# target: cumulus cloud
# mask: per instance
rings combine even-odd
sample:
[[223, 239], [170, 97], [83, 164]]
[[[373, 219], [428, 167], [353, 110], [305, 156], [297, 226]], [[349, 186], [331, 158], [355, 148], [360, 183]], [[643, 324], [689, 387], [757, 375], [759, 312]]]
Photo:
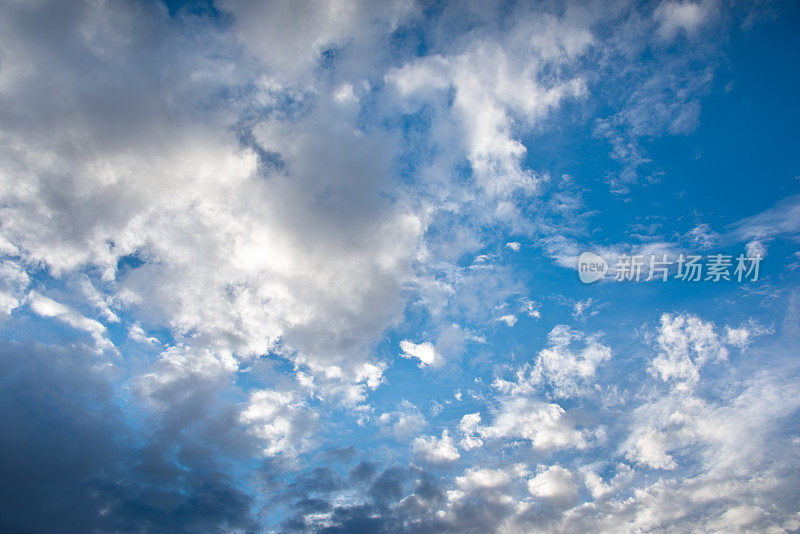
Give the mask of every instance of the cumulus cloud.
[[89, 334], [93, 339], [98, 351], [109, 350], [116, 353], [116, 349], [111, 341], [107, 337], [107, 328], [101, 323], [93, 319], [84, 316], [70, 307], [32, 291], [28, 296], [28, 302], [31, 309], [37, 314], [46, 318], [52, 318], [64, 323], [76, 329], [81, 330]]
[[[616, 532], [628, 529], [654, 530], [671, 528], [688, 529], [694, 528], [749, 531], [792, 530], [796, 520], [792, 496], [797, 492], [787, 451], [794, 447], [793, 431], [782, 429], [781, 420], [798, 409], [795, 402], [777, 402], [778, 397], [799, 398], [785, 372], [765, 372], [742, 381], [727, 375], [716, 386], [725, 390], [742, 387], [733, 399], [703, 399], [681, 386], [641, 401], [631, 420], [623, 413], [618, 422], [622, 431], [630, 429], [630, 439], [622, 441], [620, 450], [601, 449], [590, 464], [583, 461], [593, 453], [589, 448], [577, 456], [563, 456], [569, 462], [538, 466], [532, 474], [525, 464], [508, 459], [499, 466], [473, 466], [448, 481], [431, 482], [422, 471], [410, 477], [418, 481], [408, 485], [400, 470], [389, 468], [383, 473], [374, 493], [384, 503], [393, 502], [395, 506], [379, 514], [370, 503], [337, 506], [327, 525], [347, 529], [371, 516], [371, 528], [389, 528], [395, 531], [447, 531], [524, 532], [581, 531]], [[462, 419], [462, 430], [483, 429], [479, 413]], [[594, 500], [581, 505], [579, 498], [584, 485]], [[768, 509], [760, 504], [765, 498], [776, 504]], [[658, 468], [663, 475], [654, 478], [648, 472]], [[435, 436], [427, 436], [425, 442], [438, 440]], [[535, 412], [534, 405], [527, 405], [527, 412]]]
[[557, 404], [547, 403], [524, 397], [514, 397], [502, 400], [491, 424], [477, 428], [477, 433], [484, 438], [495, 439], [500, 438], [526, 440], [535, 450], [550, 451], [569, 448], [585, 448], [587, 444], [587, 433], [576, 428], [575, 424], [563, 408]]
[[[660, 327], [657, 342], [661, 353], [651, 361], [651, 371], [665, 381], [673, 379], [694, 382], [699, 379], [700, 369], [708, 363], [724, 361], [728, 359], [728, 349], [713, 323], [704, 321], [696, 316], [683, 314], [674, 316], [669, 314], [663, 314], [660, 320]], [[734, 332], [734, 339], [738, 335]]]
[[[203, 27], [210, 48], [197, 47], [191, 32], [153, 7], [109, 4], [96, 12], [80, 2], [54, 11], [38, 5], [8, 5], [2, 48], [8, 61], [3, 71], [3, 101], [14, 113], [5, 116], [0, 126], [7, 141], [3, 162], [3, 234], [30, 260], [64, 275], [80, 269], [98, 269], [114, 300], [152, 325], [169, 329], [178, 340], [245, 358], [271, 351], [284, 351], [324, 374], [327, 363], [359, 365], [367, 359], [366, 349], [401, 308], [400, 286], [408, 279], [421, 226], [418, 218], [382, 196], [393, 149], [386, 135], [364, 136], [322, 105], [299, 122], [283, 117], [275, 105], [262, 122], [239, 128], [239, 108], [220, 106], [214, 95], [224, 88], [247, 82], [252, 73], [237, 67], [232, 42]], [[13, 20], [29, 20], [32, 28], [45, 24], [57, 17], [64, 32], [50, 34], [48, 47], [28, 46], [40, 34]], [[46, 79], [60, 85], [59, 95], [31, 89], [47, 85]], [[87, 27], [79, 38], [65, 30], [70, 24]], [[116, 29], [102, 25], [123, 19], [128, 21]], [[98, 106], [97, 102], [126, 102], [126, 106]], [[278, 167], [269, 167], [269, 153], [280, 160]], [[204, 113], [210, 102], [217, 107], [216, 113]], [[169, 68], [166, 80], [155, 71]], [[248, 95], [240, 106], [255, 105]], [[186, 86], [184, 80], [193, 77], [199, 82]], [[46, 56], [33, 60], [34, 49]], [[45, 71], [36, 65], [58, 65]], [[87, 84], [77, 84], [74, 72]], [[282, 95], [283, 85], [271, 89]]]
[[458, 429], [463, 435], [459, 445], [465, 450], [469, 450], [483, 445], [483, 441], [478, 436], [478, 431], [481, 421], [481, 417], [480, 413], [473, 413], [464, 415], [458, 425]]
[[421, 436], [414, 439], [412, 443], [412, 452], [430, 463], [448, 463], [459, 459], [460, 455], [453, 440], [449, 435], [448, 431], [444, 430], [439, 439], [435, 436]]
[[434, 366], [442, 365], [443, 361], [442, 356], [438, 353], [432, 343], [426, 342], [416, 344], [408, 340], [401, 340], [400, 345], [402, 352], [401, 356], [405, 358], [415, 358], [419, 360], [419, 366], [422, 367], [427, 365]]
[[515, 315], [511, 314], [507, 314], [507, 315], [502, 316], [497, 320], [504, 323], [509, 327], [513, 327], [517, 322], [519, 318]]
[[465, 491], [473, 491], [477, 489], [491, 489], [502, 488], [510, 483], [511, 477], [508, 471], [495, 469], [481, 468], [470, 468], [463, 475], [456, 477], [455, 482], [458, 488]]
[[[424, 102], [429, 99], [438, 104], [444, 104], [447, 91], [455, 92], [452, 107], [441, 111], [443, 120], [448, 121], [447, 129], [443, 129], [438, 144], [458, 141], [471, 164], [477, 183], [488, 195], [504, 197], [518, 191], [530, 193], [536, 190], [540, 177], [522, 165], [527, 149], [511, 134], [514, 114], [532, 122], [540, 118], [550, 109], [559, 105], [562, 100], [581, 95], [585, 90], [584, 81], [578, 77], [547, 86], [537, 83], [537, 74], [543, 66], [541, 62], [527, 60], [542, 50], [542, 44], [551, 45], [554, 39], [542, 36], [542, 41], [520, 39], [501, 46], [489, 40], [479, 40], [459, 54], [426, 57], [390, 71], [385, 80], [396, 88], [400, 96], [412, 102]], [[563, 61], [585, 48], [584, 44], [565, 49]], [[563, 23], [558, 19], [551, 19], [554, 24]]]
[[[724, 473], [730, 470], [735, 471], [738, 463], [745, 460], [761, 462], [766, 451], [763, 446], [769, 434], [776, 431], [781, 414], [794, 411], [797, 403], [793, 401], [784, 402], [782, 406], [771, 406], [782, 395], [792, 391], [794, 387], [768, 375], [760, 375], [744, 383], [742, 392], [725, 404], [715, 401], [710, 401], [679, 388], [665, 397], [637, 408], [632, 435], [629, 441], [629, 457], [655, 469], [675, 469], [678, 465], [677, 460], [669, 453], [682, 447], [702, 445], [705, 449], [706, 467]], [[747, 443], [738, 443], [738, 437], [744, 433], [752, 436]]]
[[551, 389], [551, 394], [557, 397], [566, 397], [586, 394], [599, 367], [612, 357], [611, 349], [601, 342], [598, 334], [588, 335], [564, 325], [556, 325], [547, 336], [547, 346], [539, 352], [534, 364], [525, 364], [522, 368], [517, 370], [515, 379], [509, 381], [498, 377], [492, 385], [501, 392], [518, 395], [523, 394], [528, 395], [548, 385]]
[[251, 430], [262, 444], [263, 454], [270, 456], [281, 454], [293, 456], [309, 447], [311, 438], [315, 435], [319, 425], [319, 415], [310, 410], [308, 406], [292, 392], [282, 392], [267, 390], [259, 390], [251, 393], [246, 407], [241, 414], [241, 421], [250, 426]]
[[[461, 3], [429, 9], [410, 1], [298, 2], [221, 0], [207, 6], [152, 2], [0, 2], [0, 330], [0, 423], [0, 476], [15, 483], [0, 491], [0, 529], [50, 531], [69, 525], [80, 531], [252, 532], [275, 527], [283, 531], [486, 532], [678, 530], [797, 530], [795, 436], [796, 386], [782, 375], [736, 369], [721, 382], [703, 383], [706, 368], [740, 351], [759, 350], [770, 321], [725, 326], [687, 313], [662, 315], [647, 368], [622, 373], [608, 337], [560, 324], [540, 332], [517, 320], [540, 317], [553, 300], [517, 266], [524, 241], [562, 265], [571, 264], [584, 239], [595, 239], [578, 177], [551, 178], [545, 158], [549, 125], [567, 128], [574, 108], [622, 168], [603, 176], [618, 195], [660, 175], [645, 146], [650, 139], [692, 132], [700, 121], [700, 97], [711, 87], [716, 46], [696, 39], [721, 25], [717, 2], [665, 2], [655, 5], [585, 3], [564, 5]], [[776, 238], [798, 233], [796, 196], [719, 234], [700, 224], [685, 237], [699, 246], [736, 239], [763, 256]], [[655, 239], [642, 246], [610, 245], [603, 250], [675, 253], [674, 245]], [[574, 315], [583, 325], [593, 319], [595, 297], [576, 296]], [[547, 337], [543, 348], [523, 343], [494, 344], [496, 334]], [[397, 364], [397, 337], [402, 355], [437, 373]], [[783, 334], [790, 337], [796, 313], [789, 312]], [[436, 374], [435, 388], [416, 378]]]
[[562, 501], [569, 502], [577, 497], [577, 488], [574, 475], [568, 470], [558, 465], [554, 465], [539, 473], [528, 481], [528, 488], [532, 495], [536, 497], [542, 497], [558, 501]]

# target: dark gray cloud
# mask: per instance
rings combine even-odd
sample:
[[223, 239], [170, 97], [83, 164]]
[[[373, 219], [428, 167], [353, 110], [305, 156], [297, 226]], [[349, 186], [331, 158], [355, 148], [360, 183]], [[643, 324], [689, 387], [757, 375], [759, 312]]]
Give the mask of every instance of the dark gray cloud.
[[111, 386], [92, 360], [90, 350], [79, 347], [59, 347], [3, 342], [0, 346], [0, 476], [0, 530], [7, 532], [225, 532], [234, 529], [258, 531], [258, 527], [251, 514], [252, 498], [232, 480], [193, 437], [185, 435], [179, 440], [171, 440], [167, 433], [156, 432], [148, 438], [130, 427], [117, 407]]

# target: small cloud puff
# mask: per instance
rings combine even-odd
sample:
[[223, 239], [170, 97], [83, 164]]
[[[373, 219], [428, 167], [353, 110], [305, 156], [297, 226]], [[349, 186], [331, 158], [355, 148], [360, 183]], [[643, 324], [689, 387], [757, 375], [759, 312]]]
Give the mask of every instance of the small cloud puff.
[[412, 444], [412, 452], [429, 462], [439, 464], [452, 462], [460, 458], [460, 454], [456, 448], [453, 440], [446, 429], [442, 431], [441, 438], [434, 436], [422, 436], [415, 438]]
[[517, 316], [516, 316], [512, 314], [508, 314], [499, 318], [498, 321], [503, 322], [509, 327], [513, 327], [517, 322], [518, 320]]
[[443, 363], [443, 358], [436, 350], [432, 343], [426, 342], [416, 344], [408, 340], [402, 340], [400, 343], [400, 349], [402, 350], [401, 357], [410, 359], [415, 358], [420, 359], [419, 367], [424, 367], [425, 365], [438, 366]]

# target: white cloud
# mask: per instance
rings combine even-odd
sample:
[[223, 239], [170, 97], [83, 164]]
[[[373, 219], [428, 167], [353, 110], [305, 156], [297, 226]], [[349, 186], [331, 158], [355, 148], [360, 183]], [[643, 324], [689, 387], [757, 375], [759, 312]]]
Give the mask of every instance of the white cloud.
[[148, 371], [135, 379], [136, 390], [148, 405], [164, 413], [188, 408], [195, 411], [201, 408], [202, 402], [207, 402], [206, 395], [218, 392], [224, 385], [227, 376], [238, 368], [238, 364], [230, 354], [221, 354], [205, 349], [199, 349], [181, 344], [164, 348], [158, 356], [158, 360]]
[[665, 435], [653, 429], [648, 429], [637, 437], [628, 454], [628, 458], [634, 460], [639, 463], [654, 469], [664, 469], [668, 470], [675, 469], [677, 465], [672, 456], [667, 452], [668, 444]]
[[587, 447], [587, 433], [577, 429], [564, 409], [559, 405], [545, 403], [534, 399], [522, 397], [514, 397], [502, 400], [491, 424], [477, 428], [478, 434], [485, 439], [519, 439], [529, 441], [532, 447], [537, 450], [548, 451], [575, 448], [581, 449]]
[[291, 458], [310, 447], [312, 439], [319, 427], [319, 415], [306, 405], [307, 404], [294, 393], [269, 390], [258, 390], [250, 393], [248, 403], [241, 413], [241, 421], [247, 425], [260, 442], [264, 454], [268, 456], [284, 455]]
[[30, 278], [23, 268], [15, 262], [8, 260], [3, 260], [0, 264], [0, 314], [8, 316], [17, 308], [21, 305], [25, 298], [25, 290], [30, 286]]
[[665, 381], [672, 380], [680, 380], [690, 382], [696, 382], [699, 378], [699, 371], [705, 364], [727, 360], [728, 350], [725, 345], [725, 341], [718, 334], [713, 323], [702, 321], [698, 316], [682, 314], [674, 316], [669, 314], [663, 314], [660, 319], [661, 323], [657, 340], [660, 351], [657, 357], [651, 361], [651, 371]]
[[[5, 3], [0, 24], [0, 253], [20, 259], [0, 264], [0, 312], [11, 313], [23, 304], [35, 271], [90, 304], [73, 308], [32, 291], [27, 297], [31, 312], [90, 334], [97, 346], [112, 349], [105, 326], [75, 308], [125, 326], [132, 341], [162, 345], [140, 325], [173, 338], [141, 376], [129, 380], [167, 432], [175, 436], [205, 417], [222, 391], [240, 393], [233, 377], [268, 360], [286, 364], [286, 382], [250, 375], [257, 384], [238, 411], [231, 410], [267, 456], [293, 459], [317, 446], [327, 404], [348, 408], [362, 425], [377, 412], [367, 399], [384, 381], [385, 364], [374, 360], [375, 347], [413, 299], [430, 313], [436, 342], [400, 341], [403, 356], [434, 367], [457, 358], [468, 341], [486, 342], [464, 325], [500, 320], [512, 327], [521, 313], [540, 318], [538, 304], [519, 298], [527, 289], [502, 262], [503, 254], [488, 254], [483, 232], [532, 237], [563, 265], [571, 263], [585, 233], [577, 213], [592, 212], [559, 181], [541, 220], [536, 195], [551, 178], [528, 158], [527, 135], [565, 101], [589, 94], [595, 71], [612, 80], [625, 105], [596, 128], [631, 174], [650, 162], [636, 140], [691, 131], [698, 121], [699, 97], [711, 82], [710, 68], [680, 70], [681, 62], [649, 63], [637, 70], [643, 50], [661, 54], [642, 31], [670, 40], [681, 34], [694, 35], [711, 19], [714, 3], [662, 2], [658, 8], [572, 4], [548, 14], [525, 6], [514, 8], [507, 25], [473, 24], [467, 11], [495, 7], [461, 4], [454, 9], [471, 29], [459, 40], [436, 34], [425, 57], [386, 57], [393, 30], [418, 12], [412, 2], [219, 2], [233, 16], [222, 24], [193, 24], [191, 16], [170, 18], [162, 4], [109, 1], [90, 3]], [[428, 422], [408, 401], [376, 418], [382, 434], [410, 443], [413, 454], [443, 465], [461, 458], [456, 445], [482, 456], [497, 451], [497, 464], [521, 442], [539, 456], [571, 449], [584, 451], [534, 475], [507, 464], [466, 470], [442, 506], [425, 517], [451, 518], [460, 505], [496, 514], [498, 530], [528, 532], [526, 517], [544, 531], [551, 527], [539, 500], [573, 502], [580, 472], [596, 501], [572, 510], [553, 531], [683, 530], [692, 521], [707, 530], [760, 530], [790, 523], [773, 496], [793, 497], [795, 444], [780, 425], [797, 407], [798, 389], [769, 376], [718, 385], [725, 399], [707, 398], [675, 381], [696, 384], [703, 366], [726, 359], [729, 346], [746, 348], [762, 327], [750, 323], [723, 329], [687, 314], [662, 316], [651, 379], [632, 395], [615, 398], [625, 409], [614, 430], [629, 437], [617, 450], [588, 451], [606, 404], [581, 403], [578, 397], [598, 391], [611, 350], [600, 338], [559, 325], [548, 334], [547, 345], [512, 381], [495, 381], [500, 398], [486, 398], [489, 412], [462, 415], [456, 440], [448, 433], [419, 436]], [[751, 253], [777, 235], [798, 232], [796, 197], [733, 227]], [[420, 112], [430, 124], [412, 187], [396, 168], [408, 149], [404, 136], [382, 127], [407, 112]], [[674, 246], [656, 240], [640, 247], [621, 244], [605, 249], [675, 252]], [[605, 59], [622, 53], [638, 59], [619, 66], [637, 80], [630, 84]], [[695, 244], [707, 247], [716, 236], [702, 224], [688, 234]], [[590, 452], [613, 457], [591, 466], [610, 480], [579, 467]], [[394, 508], [398, 512], [439, 499], [421, 496]], [[577, 303], [574, 317], [585, 318], [593, 300]], [[629, 16], [622, 29], [597, 23]], [[637, 179], [631, 175], [617, 179], [617, 193]], [[468, 389], [463, 398], [482, 401], [484, 392]], [[365, 101], [378, 116], [362, 120]], [[463, 268], [458, 260], [466, 253], [477, 261]], [[483, 491], [494, 494], [487, 501], [470, 500]], [[353, 502], [353, 495], [340, 494], [335, 504]], [[518, 299], [520, 309], [497, 308]], [[685, 60], [705, 65], [702, 53]], [[542, 399], [572, 397], [560, 405]]]
[[567, 469], [558, 465], [553, 465], [539, 473], [528, 481], [528, 487], [531, 494], [535, 497], [543, 497], [556, 501], [569, 502], [576, 499], [578, 488], [573, 474]]
[[[387, 132], [365, 133], [333, 108], [344, 82], [324, 87], [313, 97], [284, 80], [266, 81], [259, 69], [237, 55], [238, 45], [217, 29], [201, 26], [186, 28], [161, 10], [114, 0], [91, 8], [79, 3], [64, 6], [60, 21], [86, 30], [65, 46], [38, 46], [41, 32], [28, 32], [16, 19], [46, 26], [52, 15], [46, 5], [9, 6], [3, 18], [0, 45], [4, 61], [0, 106], [16, 111], [0, 120], [1, 242], [64, 281], [81, 280], [80, 289], [108, 322], [122, 315], [156, 329], [168, 329], [175, 342], [197, 348], [188, 354], [201, 354], [207, 349], [243, 362], [270, 352], [281, 354], [316, 376], [328, 397], [353, 405], [360, 393], [343, 385], [375, 362], [369, 348], [403, 311], [403, 286], [412, 283], [423, 223], [410, 204], [383, 194], [391, 188], [397, 141]], [[307, 31], [275, 50], [277, 65], [294, 54], [311, 58], [329, 43], [343, 43], [368, 20], [381, 20], [392, 26], [408, 6], [377, 8], [365, 4], [309, 20]], [[274, 5], [247, 18], [248, 7], [229, 4], [245, 24], [281, 24], [269, 16]], [[306, 111], [299, 118], [279, 112], [281, 99], [291, 94]], [[222, 96], [253, 85], [257, 88], [234, 102]], [[334, 394], [330, 368], [339, 368], [340, 394]], [[273, 102], [262, 101], [258, 81], [266, 83]], [[260, 120], [241, 122], [256, 106]], [[351, 81], [355, 97], [365, 86]], [[5, 308], [19, 305], [13, 294]], [[100, 102], [126, 102], [126, 106], [104, 105]], [[44, 90], [53, 83], [60, 91]]]
[[750, 241], [754, 240], [762, 242], [780, 235], [796, 235], [800, 230], [800, 195], [794, 195], [778, 202], [772, 207], [755, 215], [741, 219], [732, 225], [732, 237], [740, 241]]
[[740, 350], [743, 350], [757, 337], [774, 333], [774, 328], [764, 326], [751, 319], [738, 327], [734, 328], [726, 325], [724, 339], [726, 344], [736, 347]]
[[[733, 394], [723, 398], [703, 399], [684, 388], [674, 388], [663, 396], [656, 394], [632, 412], [630, 435], [619, 452], [628, 457], [624, 463], [611, 452], [611, 457], [575, 469], [568, 465], [540, 466], [528, 483], [530, 494], [558, 507], [571, 506], [577, 499], [580, 474], [593, 499], [566, 512], [538, 515], [527, 505], [518, 501], [504, 516], [504, 530], [525, 532], [593, 532], [656, 531], [660, 530], [726, 532], [782, 532], [797, 528], [795, 468], [790, 466], [798, 439], [785, 426], [786, 417], [798, 410], [797, 384], [789, 378], [785, 370], [765, 371], [744, 379], [729, 374], [712, 386]], [[586, 454], [568, 460], [580, 466]], [[609, 474], [606, 482], [597, 473], [599, 468]], [[619, 421], [623, 426], [630, 420], [626, 417]]]
[[128, 332], [128, 337], [133, 340], [139, 343], [156, 345], [161, 344], [157, 338], [149, 336], [143, 329], [139, 323], [134, 323], [129, 327]]
[[556, 325], [547, 336], [547, 345], [538, 355], [533, 365], [525, 364], [522, 368], [517, 370], [515, 379], [510, 381], [497, 378], [493, 384], [495, 388], [502, 392], [517, 395], [531, 395], [545, 385], [551, 386], [553, 396], [566, 397], [586, 394], [599, 367], [612, 357], [611, 349], [600, 341], [599, 335], [588, 335], [572, 329], [565, 325]]
[[530, 317], [537, 319], [541, 319], [541, 313], [539, 309], [539, 304], [526, 298], [522, 298], [524, 299], [520, 299], [520, 312], [524, 313]]
[[497, 320], [504, 323], [509, 327], [512, 327], [517, 323], [518, 319], [516, 315], [511, 314], [507, 314], [507, 315], [502, 316]]
[[460, 454], [456, 448], [453, 440], [446, 429], [442, 431], [441, 438], [434, 436], [420, 436], [414, 439], [412, 443], [412, 452], [422, 457], [427, 461], [434, 464], [452, 462], [460, 458]]
[[102, 351], [109, 350], [116, 353], [116, 349], [112, 342], [108, 339], [106, 327], [98, 321], [84, 316], [72, 308], [49, 298], [32, 291], [28, 296], [27, 301], [32, 311], [41, 316], [47, 318], [53, 318], [66, 324], [74, 328], [88, 333], [93, 339], [98, 351]]
[[[593, 40], [588, 27], [591, 21], [587, 13], [572, 7], [560, 18], [534, 11], [520, 13], [516, 21], [519, 26], [502, 37], [506, 42], [498, 42], [498, 35], [482, 39], [479, 32], [465, 49], [446, 55], [433, 55], [418, 59], [390, 71], [385, 79], [411, 107], [429, 100], [439, 107], [437, 118], [441, 123], [435, 141], [440, 146], [456, 146], [462, 149], [470, 162], [475, 180], [480, 189], [492, 197], [506, 197], [517, 191], [532, 194], [544, 178], [525, 168], [523, 162], [527, 149], [513, 134], [515, 120], [521, 120], [531, 123], [540, 119], [566, 99], [585, 94], [585, 81], [579, 77], [553, 80], [548, 84], [539, 83], [537, 74], [547, 65], [566, 63], [586, 50]], [[453, 91], [452, 105], [448, 103], [447, 93]], [[538, 30], [531, 35], [531, 24]]]
[[757, 506], [743, 505], [732, 507], [717, 517], [713, 518], [709, 518], [705, 525], [709, 532], [715, 532], [726, 533], [730, 532], [745, 533], [772, 532], [777, 534], [787, 531], [777, 525], [773, 525], [766, 530], [760, 530], [766, 525], [770, 523], [768, 514], [761, 508]]
[[715, 232], [711, 230], [708, 224], [703, 223], [698, 225], [688, 232], [686, 236], [689, 240], [692, 246], [699, 250], [707, 250], [719, 242], [719, 235]]
[[[703, 460], [705, 472], [710, 476], [727, 478], [740, 472], [744, 465], [749, 465], [748, 469], [756, 469], [765, 462], [769, 463], [771, 435], [780, 431], [780, 422], [784, 415], [800, 407], [800, 401], [795, 398], [797, 387], [767, 373], [763, 373], [739, 383], [736, 394], [726, 400], [707, 400], [683, 388], [675, 388], [666, 396], [644, 404], [635, 410], [630, 438], [622, 445], [628, 458], [650, 468], [672, 470], [681, 466], [674, 452], [689, 448]], [[787, 446], [784, 437], [773, 446]]]
[[303, 376], [310, 389], [323, 401], [330, 404], [349, 408], [364, 407], [362, 404], [370, 391], [374, 391], [385, 381], [383, 374], [386, 368], [386, 363], [361, 362], [345, 366], [335, 365], [312, 365], [307, 368], [299, 368], [296, 373], [299, 376]]
[[480, 335], [473, 330], [464, 328], [457, 324], [453, 323], [442, 327], [437, 337], [434, 349], [435, 354], [441, 357], [441, 362], [450, 361], [458, 361], [463, 355], [468, 344], [472, 343], [485, 344], [486, 340], [484, 336]]
[[481, 468], [472, 468], [465, 471], [462, 476], [456, 477], [455, 481], [458, 488], [467, 492], [484, 489], [495, 489], [505, 487], [510, 483], [511, 479], [509, 472], [505, 470]]
[[626, 484], [630, 482], [635, 474], [635, 471], [626, 463], [619, 463], [615, 466], [615, 473], [608, 483], [603, 480], [601, 476], [594, 470], [596, 466], [590, 464], [582, 466], [579, 470], [583, 478], [584, 483], [594, 499], [600, 501], [620, 491]]
[[[580, 382], [586, 383], [594, 377], [600, 365], [609, 360], [612, 356], [611, 349], [599, 341], [599, 335], [587, 336], [580, 332], [575, 331], [564, 325], [557, 325], [548, 335], [548, 346], [540, 352], [532, 375], [539, 374], [553, 385], [557, 392], [563, 395], [578, 388]], [[576, 341], [586, 344], [582, 349], [575, 351], [571, 348]]]
[[759, 256], [763, 258], [767, 256], [767, 248], [761, 241], [757, 240], [751, 240], [746, 244], [745, 249], [746, 255], [751, 258]]
[[653, 15], [658, 22], [658, 33], [659, 37], [665, 40], [671, 40], [678, 32], [682, 30], [688, 34], [693, 34], [699, 28], [709, 15], [709, 11], [712, 1], [701, 2], [683, 1], [666, 1], [659, 4]]
[[331, 48], [372, 44], [371, 33], [378, 27], [384, 32], [389, 32], [405, 18], [414, 13], [414, 3], [409, 0], [393, 0], [385, 2], [371, 2], [364, 0], [327, 2], [319, 0], [288, 1], [284, 0], [256, 3], [239, 0], [223, 0], [219, 6], [233, 14], [233, 29], [246, 48], [279, 76], [292, 79], [308, 76], [310, 71], [320, 59], [322, 52]]
[[416, 344], [408, 340], [401, 340], [400, 345], [402, 352], [401, 356], [408, 359], [415, 358], [420, 361], [419, 366], [424, 367], [425, 365], [438, 366], [443, 363], [443, 359], [431, 342], [425, 342]]
[[713, 322], [705, 321], [691, 314], [682, 314], [676, 315], [662, 314], [657, 339], [659, 354], [650, 363], [650, 371], [665, 381], [676, 380], [690, 384], [699, 381], [701, 367], [709, 363], [727, 361], [730, 346], [743, 350], [752, 342], [753, 338], [775, 332], [772, 327], [766, 327], [751, 319], [735, 328], [728, 326], [719, 329]]
[[[710, 91], [716, 60], [721, 53], [719, 42], [711, 39], [692, 39], [705, 33], [698, 31], [701, 27], [711, 29], [723, 19], [714, 0], [697, 3], [689, 1], [662, 1], [653, 11], [641, 6], [620, 6], [623, 11], [630, 11], [619, 37], [606, 43], [609, 61], [606, 65], [613, 73], [610, 77], [606, 73], [597, 83], [614, 91], [616, 113], [598, 121], [594, 132], [596, 136], [607, 139], [611, 146], [610, 157], [621, 164], [619, 171], [611, 173], [607, 179], [613, 194], [627, 195], [632, 185], [640, 181], [652, 182], [661, 180], [665, 173], [648, 154], [644, 139], [663, 136], [688, 134], [694, 131], [700, 122], [701, 98]], [[646, 51], [653, 61], [619, 62], [614, 60], [624, 57], [640, 57]], [[689, 37], [693, 42], [673, 47], [673, 41], [678, 34]]]
[[427, 424], [424, 416], [416, 406], [405, 400], [401, 402], [398, 410], [381, 414], [378, 419], [378, 423], [382, 428], [380, 433], [392, 435], [397, 440], [402, 442], [407, 441], [412, 437], [420, 434]]
[[480, 413], [473, 413], [471, 414], [465, 414], [461, 419], [458, 425], [458, 429], [462, 434], [463, 436], [459, 444], [465, 450], [469, 450], [483, 445], [483, 442], [478, 435], [478, 432], [481, 421], [481, 417]]
[[[585, 313], [590, 309], [594, 302], [594, 299], [590, 297], [590, 298], [583, 300], [577, 301], [573, 306], [573, 311], [572, 316], [577, 319], [584, 317]], [[597, 313], [596, 309], [591, 315], [593, 315]]]

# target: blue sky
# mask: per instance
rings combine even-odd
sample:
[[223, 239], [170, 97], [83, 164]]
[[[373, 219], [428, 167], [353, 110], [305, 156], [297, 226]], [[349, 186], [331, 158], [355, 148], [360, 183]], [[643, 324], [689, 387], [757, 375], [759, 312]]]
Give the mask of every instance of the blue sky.
[[[800, 14], [796, 3], [665, 0], [658, 2], [511, 2], [337, 1], [269, 2], [47, 1], [0, 1], [0, 478], [0, 530], [14, 532], [798, 532], [800, 413], [797, 348], [800, 337], [800, 154], [797, 150]], [[732, 280], [680, 280], [679, 259], [698, 255], [705, 270], [714, 254], [730, 256]], [[615, 281], [617, 263], [633, 257], [668, 261], [668, 280]], [[580, 281], [577, 260], [583, 251], [597, 254], [609, 269], [593, 284]], [[740, 254], [760, 273], [737, 281], [733, 269]]]

